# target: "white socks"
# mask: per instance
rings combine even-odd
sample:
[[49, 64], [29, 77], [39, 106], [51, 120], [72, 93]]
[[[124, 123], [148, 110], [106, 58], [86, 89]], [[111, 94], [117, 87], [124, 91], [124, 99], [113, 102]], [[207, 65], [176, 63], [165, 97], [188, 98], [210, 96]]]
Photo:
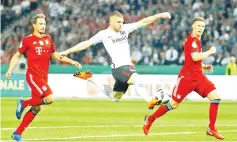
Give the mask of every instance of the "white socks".
[[135, 87], [135, 90], [138, 96], [141, 96], [146, 102], [150, 102], [152, 99], [153, 98], [149, 95], [148, 91], [145, 86], [142, 82], [140, 77], [138, 76], [140, 75], [136, 75], [134, 80], [133, 83]]

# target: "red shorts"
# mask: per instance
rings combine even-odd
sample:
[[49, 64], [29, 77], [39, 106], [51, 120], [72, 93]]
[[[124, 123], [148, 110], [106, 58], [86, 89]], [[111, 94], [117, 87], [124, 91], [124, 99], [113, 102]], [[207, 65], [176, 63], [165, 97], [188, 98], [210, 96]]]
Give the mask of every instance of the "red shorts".
[[27, 84], [28, 83], [31, 89], [32, 97], [32, 98], [34, 97], [38, 97], [42, 98], [50, 95], [53, 94], [53, 93], [46, 80], [41, 77], [33, 75], [34, 74], [28, 73], [26, 75]]
[[215, 85], [209, 80], [204, 76], [199, 76], [201, 77], [197, 80], [191, 80], [191, 79], [187, 77], [181, 76], [182, 77], [178, 78], [177, 82], [173, 90], [172, 95], [172, 99], [175, 101], [180, 103], [187, 95], [193, 91], [197, 92], [202, 98], [207, 97], [210, 92], [216, 89]]

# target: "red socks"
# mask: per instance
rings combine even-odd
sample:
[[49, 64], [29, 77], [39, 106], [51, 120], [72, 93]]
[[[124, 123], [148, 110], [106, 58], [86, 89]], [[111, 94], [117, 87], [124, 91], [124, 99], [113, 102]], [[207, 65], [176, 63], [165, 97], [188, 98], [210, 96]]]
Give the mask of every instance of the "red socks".
[[212, 100], [210, 105], [209, 112], [209, 122], [210, 120], [209, 127], [212, 131], [213, 130], [215, 129], [215, 125], [218, 112], [218, 108], [220, 100], [220, 99], [216, 100]]
[[27, 128], [30, 123], [31, 123], [34, 118], [35, 118], [36, 114], [34, 111], [30, 110], [25, 114], [25, 115], [21, 123], [18, 127], [16, 131], [17, 133], [21, 135], [22, 133], [25, 129], [26, 128]]
[[148, 117], [148, 121], [150, 122], [154, 122], [155, 119], [160, 117], [166, 113], [168, 111], [169, 111], [168, 107], [166, 106], [160, 106], [157, 111]]

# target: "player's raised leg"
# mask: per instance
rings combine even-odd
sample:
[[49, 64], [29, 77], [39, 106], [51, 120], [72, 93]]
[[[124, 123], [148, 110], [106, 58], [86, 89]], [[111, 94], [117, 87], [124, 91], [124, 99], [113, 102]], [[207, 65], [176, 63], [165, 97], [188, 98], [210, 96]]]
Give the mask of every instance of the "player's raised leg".
[[27, 106], [36, 106], [45, 104], [49, 104], [53, 103], [53, 99], [52, 95], [49, 95], [49, 96], [42, 98], [38, 98], [34, 97], [30, 99], [26, 100], [19, 99], [17, 102], [16, 115], [17, 119], [21, 119], [21, 116], [24, 110]]
[[24, 130], [25, 130], [35, 117], [40, 110], [41, 110], [41, 106], [32, 106], [30, 110], [26, 113], [22, 121], [16, 130], [12, 135], [12, 138], [17, 141], [20, 142], [22, 141], [22, 137], [21, 135]]
[[29, 73], [27, 73], [26, 76], [27, 83], [28, 83], [31, 89], [32, 93], [32, 98], [25, 100], [19, 99], [17, 102], [16, 115], [17, 119], [21, 119], [21, 117], [22, 113], [27, 106], [36, 106], [40, 105], [49, 104], [53, 103], [54, 100], [52, 95], [50, 94], [53, 94], [51, 89], [46, 80], [42, 78], [35, 76]]
[[49, 104], [53, 103], [53, 99], [52, 95], [49, 95], [49, 96], [42, 98], [34, 97], [30, 99], [26, 100], [22, 100], [22, 99], [17, 100], [17, 102], [16, 115], [17, 119], [21, 119], [21, 116], [24, 110], [27, 106], [36, 106], [45, 104]]
[[224, 136], [220, 135], [217, 131], [215, 127], [215, 125], [217, 117], [219, 104], [221, 99], [219, 95], [216, 90], [214, 90], [210, 92], [207, 97], [210, 99], [209, 117], [209, 126], [206, 132], [207, 134], [208, 135], [216, 137], [218, 139], [224, 139]]
[[52, 104], [54, 100], [53, 96], [51, 95], [48, 96], [43, 98], [32, 98], [24, 101], [23, 103], [23, 107], [32, 106], [34, 106], [46, 104]]
[[150, 96], [147, 89], [142, 81], [142, 79], [137, 73], [133, 73], [130, 77], [128, 81], [127, 80], [128, 84], [133, 84], [135, 86], [135, 90], [138, 96], [140, 96], [148, 103], [148, 107], [149, 109], [153, 109], [155, 105], [158, 105], [158, 102], [161, 102], [157, 99], [152, 98], [152, 96]]
[[[49, 86], [46, 81], [42, 80], [44, 79], [35, 80], [34, 84], [33, 84], [27, 80], [27, 81], [30, 87], [31, 87], [32, 93], [32, 98], [25, 100], [19, 99], [17, 102], [16, 115], [17, 119], [21, 119], [21, 116], [24, 110], [27, 106], [35, 106], [49, 104], [53, 103], [54, 99], [53, 100], [52, 92]], [[42, 87], [39, 87], [40, 86]], [[46, 97], [43, 97], [44, 96]]]

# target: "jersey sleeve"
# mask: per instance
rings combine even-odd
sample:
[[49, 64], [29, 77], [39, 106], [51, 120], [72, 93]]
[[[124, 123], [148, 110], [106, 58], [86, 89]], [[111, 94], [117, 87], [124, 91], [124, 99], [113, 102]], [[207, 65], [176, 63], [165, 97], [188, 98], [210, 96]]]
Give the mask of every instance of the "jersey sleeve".
[[134, 22], [136, 23], [125, 24], [124, 23], [123, 28], [126, 32], [130, 33], [137, 29], [138, 27], [138, 22]]
[[51, 43], [50, 47], [50, 51], [51, 53], [56, 51], [56, 48], [51, 37], [50, 36]]
[[27, 42], [25, 38], [23, 38], [18, 48], [18, 52], [22, 53], [22, 54], [26, 52], [27, 48]]
[[99, 32], [89, 39], [89, 41], [91, 41], [94, 45], [98, 43], [103, 42], [104, 36], [102, 31]]
[[200, 46], [199, 48], [198, 41], [198, 40], [194, 38], [194, 39], [191, 40], [190, 43], [191, 41], [190, 46], [190, 51], [191, 53], [195, 52], [199, 52]]

